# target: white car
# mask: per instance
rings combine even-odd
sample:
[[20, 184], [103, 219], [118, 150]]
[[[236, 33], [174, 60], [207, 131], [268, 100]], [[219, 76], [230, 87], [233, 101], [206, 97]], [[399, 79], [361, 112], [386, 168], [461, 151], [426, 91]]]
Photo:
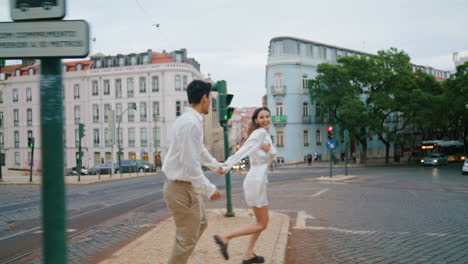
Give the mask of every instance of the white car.
[[462, 174], [468, 174], [468, 159], [466, 159], [463, 164], [462, 170]]

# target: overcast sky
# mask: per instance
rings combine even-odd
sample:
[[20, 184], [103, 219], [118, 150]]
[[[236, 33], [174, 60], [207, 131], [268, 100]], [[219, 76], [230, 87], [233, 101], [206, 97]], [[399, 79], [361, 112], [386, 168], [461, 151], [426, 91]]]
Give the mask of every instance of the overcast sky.
[[[393, 47], [406, 51], [412, 59], [413, 63], [432, 66], [439, 69], [453, 70], [452, 52], [468, 50], [468, 1], [464, 0], [351, 0], [282, 0], [165, 0], [67, 0], [67, 19], [84, 19], [91, 25], [91, 37], [97, 39], [91, 45], [91, 54], [101, 52], [107, 55], [122, 53], [142, 52], [151, 49], [158, 52], [186, 48], [189, 56], [195, 58], [201, 65], [201, 71], [206, 77], [209, 73], [214, 81], [226, 79], [229, 91], [235, 93], [233, 106], [261, 106], [261, 98], [265, 93], [265, 71], [269, 41], [275, 36], [291, 36], [372, 53]], [[0, 0], [0, 21], [10, 21], [9, 0]], [[152, 25], [159, 24], [159, 29]]]

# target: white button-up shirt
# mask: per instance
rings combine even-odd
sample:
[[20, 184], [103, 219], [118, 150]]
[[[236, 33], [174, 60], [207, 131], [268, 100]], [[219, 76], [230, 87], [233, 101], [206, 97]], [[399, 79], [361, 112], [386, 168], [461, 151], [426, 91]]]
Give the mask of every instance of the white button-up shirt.
[[169, 148], [163, 163], [162, 169], [168, 180], [175, 180], [190, 181], [199, 193], [204, 194], [209, 198], [215, 193], [216, 186], [209, 181], [204, 174], [202, 168], [202, 164], [213, 170], [220, 168], [223, 165], [211, 156], [203, 144], [203, 116], [197, 111], [189, 107], [181, 116], [177, 118], [173, 126], [172, 137], [169, 144]]

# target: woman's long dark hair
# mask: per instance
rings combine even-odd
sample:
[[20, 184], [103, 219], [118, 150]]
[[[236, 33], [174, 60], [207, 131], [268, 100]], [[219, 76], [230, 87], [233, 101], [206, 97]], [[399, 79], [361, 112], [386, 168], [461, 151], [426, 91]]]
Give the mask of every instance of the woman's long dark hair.
[[270, 110], [266, 107], [260, 107], [255, 110], [252, 116], [251, 122], [247, 131], [247, 135], [245, 139], [244, 139], [242, 143], [244, 143], [254, 130], [258, 129], [261, 126], [254, 121], [258, 118], [259, 113], [264, 110], [269, 112], [271, 116], [271, 114]]

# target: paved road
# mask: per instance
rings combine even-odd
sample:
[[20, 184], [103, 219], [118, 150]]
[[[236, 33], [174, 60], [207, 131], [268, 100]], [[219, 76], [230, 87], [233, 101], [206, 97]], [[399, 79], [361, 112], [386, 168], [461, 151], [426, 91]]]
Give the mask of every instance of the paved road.
[[[327, 176], [329, 172], [327, 168], [279, 169], [270, 175], [269, 196], [272, 209], [281, 211], [291, 216], [291, 233], [287, 258], [287, 264], [304, 263], [468, 263], [468, 206], [468, 176], [461, 176], [458, 164], [440, 168], [420, 167], [416, 166], [355, 168], [350, 170], [350, 174], [359, 175], [358, 179], [348, 182], [331, 184], [314, 181], [318, 176]], [[169, 216], [160, 194], [164, 177], [153, 176], [93, 185], [67, 186], [67, 203], [69, 222], [68, 254], [70, 263], [93, 263], [112, 253], [112, 251], [138, 236], [153, 226], [155, 222]], [[39, 186], [19, 185], [2, 185], [0, 189], [0, 244], [2, 259], [6, 257], [4, 248], [12, 238], [17, 239], [14, 235], [22, 232], [33, 245], [29, 245], [29, 249], [37, 248], [40, 239], [39, 216]], [[246, 207], [240, 187], [243, 177], [236, 171], [232, 176], [234, 207]], [[10, 263], [40, 263], [40, 252], [36, 252]], [[222, 188], [225, 179], [208, 172], [209, 179]], [[225, 201], [209, 203], [209, 207], [225, 207]], [[343, 169], [334, 169], [334, 173], [343, 174]]]

